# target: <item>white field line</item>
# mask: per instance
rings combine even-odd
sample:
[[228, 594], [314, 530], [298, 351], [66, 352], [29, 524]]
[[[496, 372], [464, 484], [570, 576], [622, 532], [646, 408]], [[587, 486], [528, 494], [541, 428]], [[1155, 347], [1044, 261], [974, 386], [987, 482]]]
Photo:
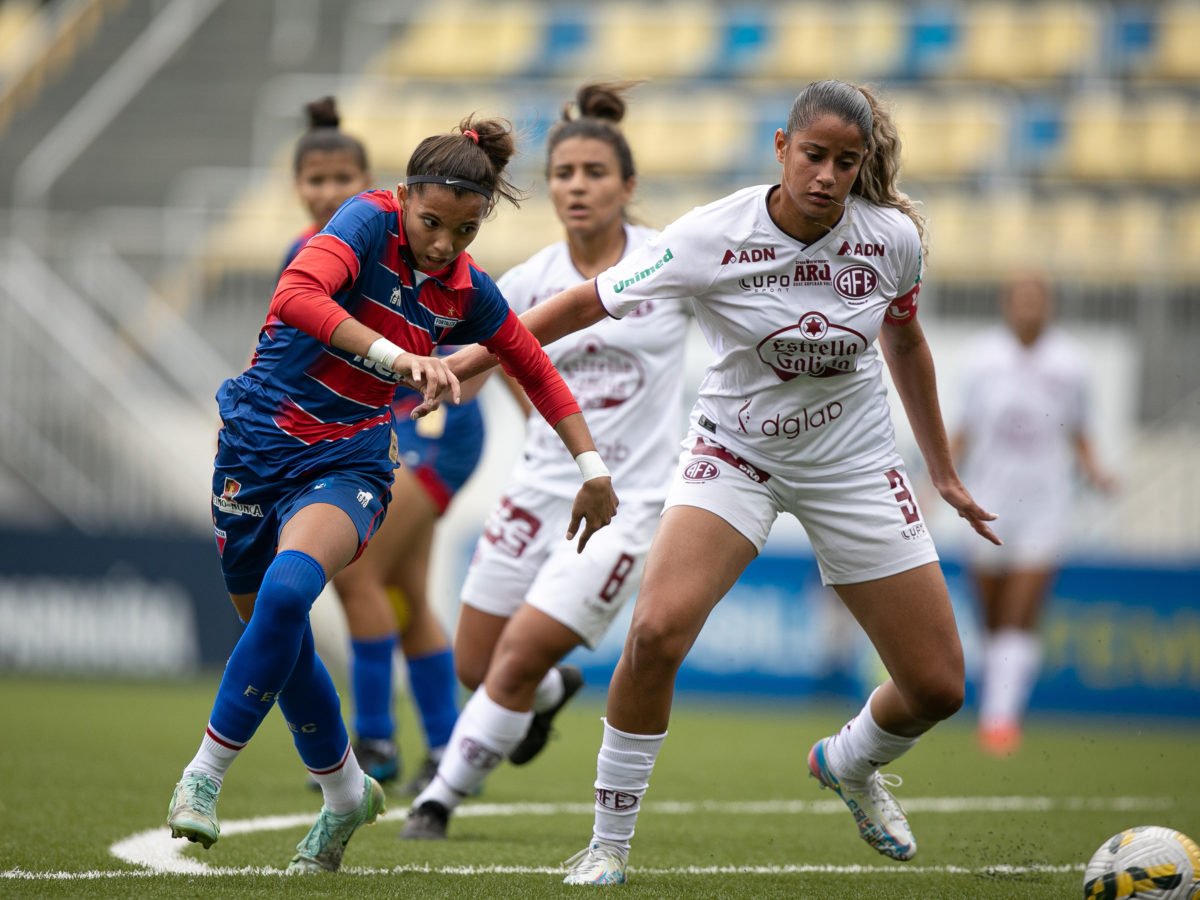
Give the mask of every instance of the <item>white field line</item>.
[[[50, 880], [85, 880], [150, 877], [165, 874], [210, 875], [280, 875], [284, 870], [273, 867], [216, 867], [182, 853], [189, 842], [171, 839], [164, 825], [136, 833], [111, 845], [110, 852], [117, 858], [140, 869], [73, 872], [39, 872], [17, 868], [0, 871], [0, 879], [15, 881]], [[908, 798], [903, 802], [907, 811], [930, 813], [1086, 811], [1159, 811], [1171, 808], [1172, 800], [1160, 797], [1065, 797], [980, 797]], [[658, 869], [633, 867], [635, 871], [647, 874], [862, 874], [903, 872], [911, 874], [1017, 874], [1082, 871], [1083, 863], [1062, 865], [968, 867], [893, 865], [864, 866], [799, 865], [684, 867]], [[722, 814], [845, 814], [841, 801], [782, 800], [734, 802], [656, 802], [645, 811], [667, 815]], [[562, 874], [564, 867], [402, 865], [388, 868], [345, 867], [343, 873], [368, 875], [418, 873], [453, 875], [500, 874]], [[527, 803], [505, 804], [473, 803], [458, 808], [456, 818], [561, 815], [588, 815], [593, 809], [589, 803]], [[222, 836], [295, 828], [311, 823], [313, 812], [222, 822]]]

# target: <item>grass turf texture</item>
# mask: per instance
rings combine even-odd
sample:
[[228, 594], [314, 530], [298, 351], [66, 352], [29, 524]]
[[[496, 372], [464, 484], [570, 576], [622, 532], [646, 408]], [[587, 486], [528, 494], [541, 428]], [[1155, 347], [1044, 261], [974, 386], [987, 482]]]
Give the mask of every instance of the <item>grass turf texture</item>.
[[[173, 784], [200, 739], [218, 679], [214, 674], [194, 683], [46, 680], [9, 676], [0, 681], [4, 729], [0, 752], [0, 896], [11, 897], [341, 897], [561, 897], [593, 890], [616, 890], [622, 897], [985, 898], [1055, 898], [1081, 896], [1082, 866], [1105, 837], [1133, 824], [1163, 824], [1200, 838], [1200, 731], [1177, 723], [1120, 724], [1092, 719], [1034, 720], [1021, 752], [1002, 761], [978, 753], [968, 712], [940, 726], [895, 765], [921, 851], [910, 864], [893, 863], [870, 850], [858, 837], [848, 811], [806, 775], [805, 758], [812, 741], [836, 729], [854, 709], [796, 701], [774, 705], [680, 699], [637, 827], [628, 885], [604, 889], [562, 886], [560, 862], [585, 845], [590, 833], [590, 788], [600, 733], [601, 693], [586, 690], [563, 712], [544, 755], [526, 767], [503, 766], [451, 822], [445, 843], [401, 842], [397, 837], [409, 800], [390, 793], [390, 814], [354, 837], [341, 873], [288, 879], [273, 870], [249, 874], [163, 874], [114, 857], [111, 846], [140, 832], [161, 830]], [[282, 869], [319, 808], [278, 713], [274, 711], [227, 777], [218, 810], [226, 830], [210, 851], [177, 840], [178, 856], [219, 869]], [[235, 833], [234, 822], [272, 815], [303, 818], [291, 827]], [[417, 727], [402, 714], [402, 747], [410, 771], [422, 758]], [[1004, 798], [1017, 808], [985, 811], [963, 798]], [[551, 804], [551, 809], [512, 813], [517, 803]], [[741, 871], [692, 872], [689, 867], [732, 867]], [[1138, 798], [1122, 810], [1116, 798]]]

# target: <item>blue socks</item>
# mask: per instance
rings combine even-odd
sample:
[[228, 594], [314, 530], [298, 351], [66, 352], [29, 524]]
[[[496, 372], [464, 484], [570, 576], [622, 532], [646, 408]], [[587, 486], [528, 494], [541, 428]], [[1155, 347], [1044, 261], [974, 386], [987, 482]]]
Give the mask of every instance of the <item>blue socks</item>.
[[257, 596], [254, 612], [226, 665], [210, 718], [211, 727], [232, 742], [242, 745], [249, 740], [270, 710], [295, 669], [307, 634], [310, 651], [312, 646], [308, 615], [312, 605], [325, 585], [324, 570], [313, 558], [299, 551], [286, 550], [277, 554], [267, 571]]
[[394, 738], [395, 722], [392, 710], [393, 678], [393, 659], [398, 640], [397, 635], [393, 633], [381, 638], [352, 640], [351, 679], [354, 713], [353, 731], [361, 739], [390, 740]]
[[312, 630], [310, 625], [304, 631], [300, 653], [291, 675], [279, 696], [279, 706], [291, 732], [295, 746], [307, 768], [318, 775], [340, 767], [346, 755], [349, 739], [341, 713], [340, 704], [336, 689], [327, 669], [316, 653]]
[[410, 688], [418, 707], [426, 737], [427, 747], [431, 750], [442, 748], [448, 743], [458, 716], [457, 698], [458, 686], [451, 649], [447, 648], [424, 656], [407, 660]]

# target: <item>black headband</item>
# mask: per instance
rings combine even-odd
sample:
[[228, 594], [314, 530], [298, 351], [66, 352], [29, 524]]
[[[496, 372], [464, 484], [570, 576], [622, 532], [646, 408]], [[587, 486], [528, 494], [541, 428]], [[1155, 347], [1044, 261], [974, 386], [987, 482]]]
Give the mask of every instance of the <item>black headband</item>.
[[437, 184], [472, 191], [482, 195], [491, 200], [494, 193], [477, 183], [469, 180], [440, 175], [406, 176], [406, 185], [425, 183]]

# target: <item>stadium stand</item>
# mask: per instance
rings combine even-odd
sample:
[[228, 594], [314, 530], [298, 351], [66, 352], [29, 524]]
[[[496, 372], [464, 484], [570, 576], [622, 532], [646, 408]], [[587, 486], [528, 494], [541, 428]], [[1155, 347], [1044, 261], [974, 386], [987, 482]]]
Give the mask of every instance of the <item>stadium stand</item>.
[[[1073, 0], [996, 0], [910, 4], [889, 0], [667, 3], [454, 0], [423, 6], [369, 0], [313, 0], [299, 5], [216, 3], [191, 38], [79, 154], [31, 210], [15, 210], [0, 223], [0, 237], [19, 236], [71, 279], [81, 298], [102, 304], [61, 245], [38, 238], [78, 228], [102, 236], [144, 281], [150, 300], [174, 309], [237, 365], [260, 316], [285, 242], [303, 220], [292, 192], [289, 155], [305, 100], [336, 92], [347, 129], [367, 140], [378, 185], [392, 187], [418, 138], [451, 128], [468, 111], [509, 116], [523, 139], [513, 175], [533, 193], [519, 211], [501, 209], [472, 252], [490, 270], [499, 273], [558, 235], [543, 187], [541, 141], [564, 101], [584, 78], [642, 79], [625, 124], [640, 164], [638, 219], [656, 226], [737, 186], [776, 177], [771, 138], [797, 88], [809, 79], [829, 76], [877, 84], [892, 103], [905, 145], [904, 185], [922, 204], [930, 222], [928, 308], [937, 316], [972, 320], [989, 313], [997, 285], [1017, 266], [1043, 264], [1067, 287], [1065, 313], [1094, 322], [1164, 321], [1146, 352], [1147, 381], [1156, 388], [1140, 400], [1144, 421], [1174, 409], [1200, 385], [1200, 376], [1173, 378], [1165, 367], [1200, 336], [1200, 199], [1200, 92], [1200, 2], [1085, 2]], [[0, 1], [0, 170], [17, 174], [60, 120], [172, 4], [122, 0]], [[37, 49], [24, 71], [41, 73], [18, 91], [11, 70], [15, 42]], [[116, 334], [140, 334], [154, 315], [126, 320], [106, 312]], [[61, 40], [47, 39], [87, 8], [95, 19]], [[289, 27], [308, 15], [309, 44], [285, 40]], [[12, 206], [18, 177], [0, 179], [0, 206]]]

